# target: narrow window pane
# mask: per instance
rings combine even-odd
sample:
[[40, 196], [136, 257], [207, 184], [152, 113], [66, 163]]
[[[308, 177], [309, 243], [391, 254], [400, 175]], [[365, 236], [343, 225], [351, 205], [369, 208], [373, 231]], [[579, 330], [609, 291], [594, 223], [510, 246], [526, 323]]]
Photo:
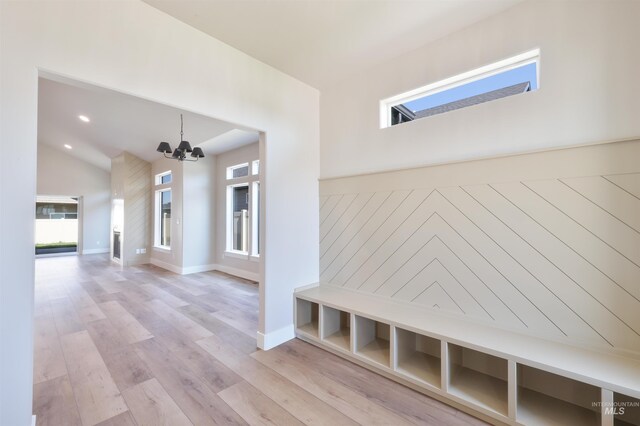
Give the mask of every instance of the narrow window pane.
[[171, 183], [172, 179], [172, 174], [170, 173], [162, 176], [161, 177], [161, 184], [166, 184]]
[[161, 191], [160, 204], [160, 245], [170, 247], [171, 239], [171, 191]]
[[260, 207], [260, 182], [254, 182], [252, 190], [253, 191], [252, 196], [253, 201], [252, 206], [252, 254], [256, 256], [260, 254], [260, 231], [259, 227]]
[[233, 224], [232, 236], [233, 244], [233, 250], [246, 252], [248, 248], [248, 196], [249, 190], [248, 186], [233, 187], [232, 199], [233, 207], [232, 211], [233, 213], [232, 225]]

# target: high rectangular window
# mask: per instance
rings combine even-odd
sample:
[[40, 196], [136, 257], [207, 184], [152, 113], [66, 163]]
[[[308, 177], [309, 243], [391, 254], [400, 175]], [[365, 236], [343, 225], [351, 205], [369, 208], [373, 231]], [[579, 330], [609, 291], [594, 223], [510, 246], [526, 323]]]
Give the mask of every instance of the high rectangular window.
[[414, 120], [452, 111], [470, 106], [476, 105], [510, 96], [537, 90], [539, 85], [539, 61], [540, 53], [538, 49], [504, 60], [415, 89], [381, 101], [381, 128], [392, 126]]
[[249, 164], [247, 163], [237, 165], [233, 166], [227, 168], [227, 179], [235, 179], [245, 177], [249, 175]]
[[168, 172], [161, 173], [156, 175], [155, 180], [155, 184], [157, 185], [161, 185], [170, 184], [172, 181], [172, 175], [171, 171], [166, 171]]

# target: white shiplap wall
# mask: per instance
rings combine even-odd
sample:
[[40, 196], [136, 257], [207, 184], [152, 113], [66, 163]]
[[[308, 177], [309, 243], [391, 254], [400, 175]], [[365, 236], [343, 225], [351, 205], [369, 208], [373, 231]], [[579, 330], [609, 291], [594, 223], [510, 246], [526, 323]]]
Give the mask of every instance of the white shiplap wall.
[[640, 352], [640, 166], [636, 165], [640, 152], [640, 140], [613, 143], [322, 181], [320, 207], [320, 267], [322, 284], [344, 287], [432, 310], [548, 338], [624, 352]]

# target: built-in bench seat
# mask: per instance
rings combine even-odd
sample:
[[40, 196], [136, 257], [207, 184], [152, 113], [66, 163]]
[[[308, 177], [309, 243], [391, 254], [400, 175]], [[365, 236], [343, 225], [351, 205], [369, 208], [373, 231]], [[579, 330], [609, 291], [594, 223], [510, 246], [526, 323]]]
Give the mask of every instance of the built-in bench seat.
[[484, 418], [494, 423], [534, 425], [640, 425], [640, 359], [586, 349], [546, 340], [430, 312], [420, 308], [372, 295], [323, 284], [297, 290], [294, 296], [296, 336], [383, 374], [397, 381]]

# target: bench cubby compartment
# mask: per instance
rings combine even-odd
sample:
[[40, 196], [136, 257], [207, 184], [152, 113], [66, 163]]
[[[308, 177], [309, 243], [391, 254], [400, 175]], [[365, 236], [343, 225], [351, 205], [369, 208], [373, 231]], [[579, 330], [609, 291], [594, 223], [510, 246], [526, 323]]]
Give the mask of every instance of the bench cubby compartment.
[[508, 415], [508, 365], [507, 360], [468, 348], [448, 343], [449, 376], [448, 391], [449, 393], [483, 408], [505, 416]]
[[322, 339], [331, 344], [347, 351], [350, 351], [351, 321], [351, 315], [347, 312], [322, 305], [323, 315], [323, 334]]
[[613, 408], [614, 418], [614, 426], [640, 426], [640, 399], [617, 393], [614, 393], [614, 404]]
[[296, 328], [300, 331], [315, 337], [319, 337], [319, 304], [298, 298], [296, 301]]
[[396, 328], [395, 343], [395, 371], [410, 378], [438, 388], [441, 388], [441, 341], [433, 338], [400, 328]]
[[377, 363], [385, 367], [390, 368], [390, 325], [361, 316], [355, 315], [355, 332], [354, 352], [359, 355], [369, 360]]
[[601, 425], [600, 406], [596, 404], [601, 399], [601, 389], [595, 386], [584, 383], [565, 377], [524, 365], [518, 365], [517, 370], [517, 421], [522, 424], [531, 425]]

